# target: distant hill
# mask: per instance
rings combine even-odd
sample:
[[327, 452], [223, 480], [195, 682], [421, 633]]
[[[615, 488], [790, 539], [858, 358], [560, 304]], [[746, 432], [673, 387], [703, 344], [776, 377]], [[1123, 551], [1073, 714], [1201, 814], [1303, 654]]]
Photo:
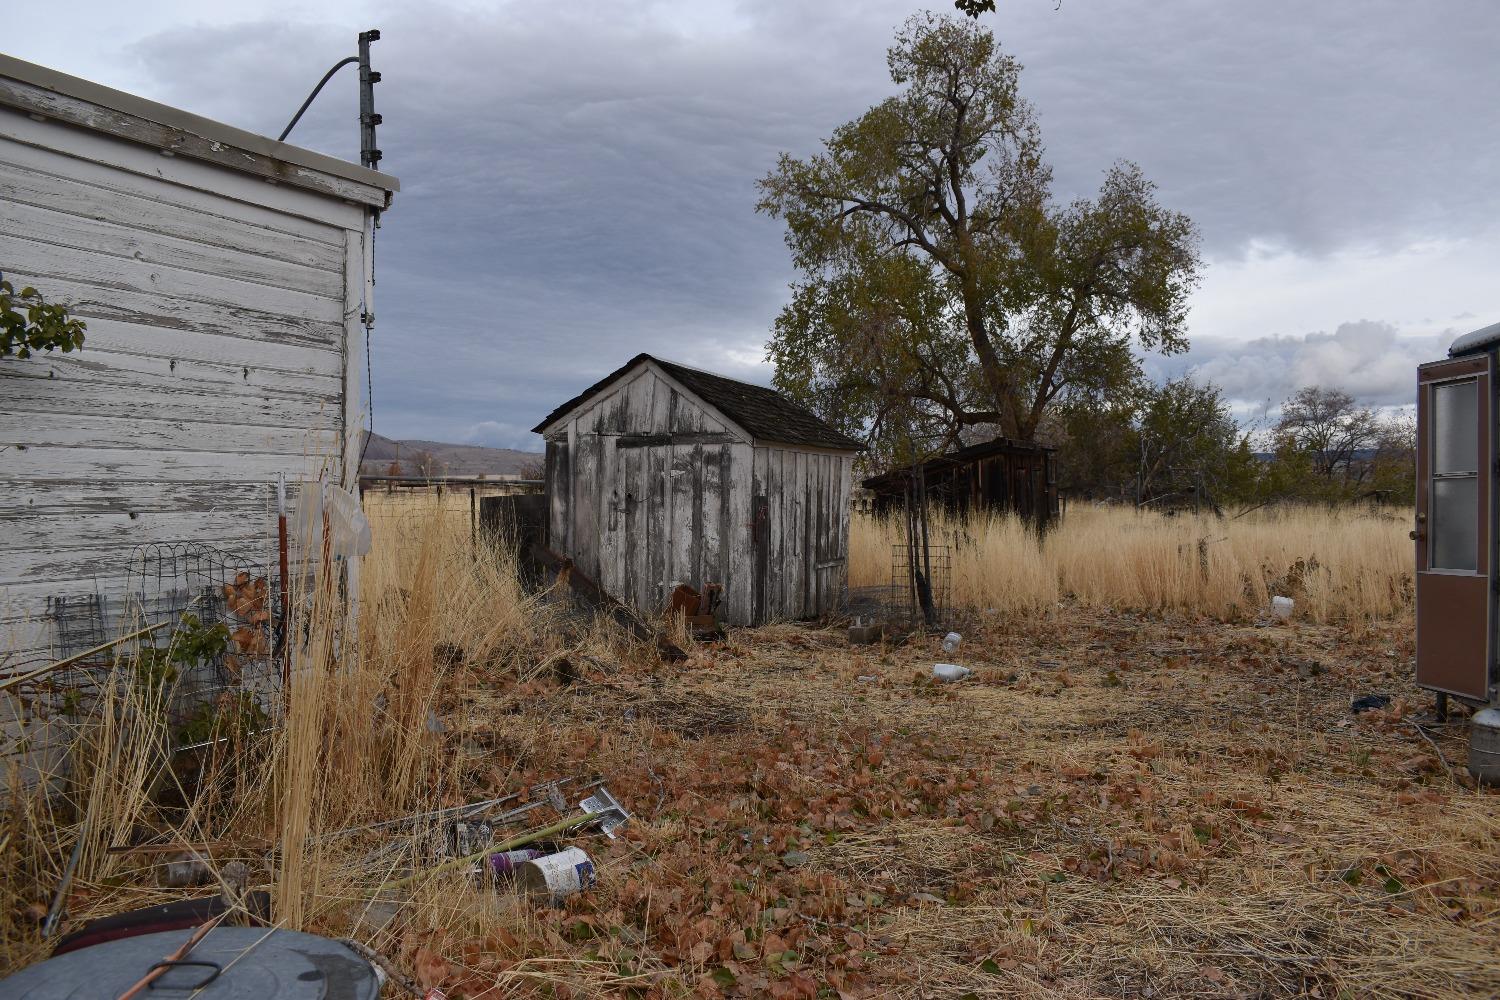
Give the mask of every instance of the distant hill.
[[420, 440], [393, 440], [378, 434], [371, 434], [365, 449], [361, 472], [366, 475], [392, 475], [392, 462], [400, 468], [394, 474], [409, 476], [517, 476], [540, 469], [542, 453]]

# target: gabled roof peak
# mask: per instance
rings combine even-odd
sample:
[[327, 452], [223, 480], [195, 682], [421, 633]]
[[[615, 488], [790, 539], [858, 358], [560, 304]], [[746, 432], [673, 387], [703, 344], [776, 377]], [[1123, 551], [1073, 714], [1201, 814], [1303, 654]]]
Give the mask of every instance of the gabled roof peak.
[[837, 431], [816, 415], [772, 389], [642, 353], [615, 371], [556, 408], [532, 430], [538, 433], [645, 363], [653, 364], [692, 393], [721, 412], [758, 442], [847, 451], [864, 450], [863, 443]]

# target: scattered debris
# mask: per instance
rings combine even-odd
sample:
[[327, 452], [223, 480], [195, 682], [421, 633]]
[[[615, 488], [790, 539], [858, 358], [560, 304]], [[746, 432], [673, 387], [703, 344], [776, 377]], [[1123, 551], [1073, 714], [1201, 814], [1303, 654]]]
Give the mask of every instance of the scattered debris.
[[589, 855], [579, 847], [571, 847], [557, 853], [543, 856], [522, 863], [517, 869], [518, 882], [523, 891], [538, 895], [546, 895], [555, 903], [594, 887], [597, 881], [595, 867]]
[[1272, 613], [1279, 619], [1283, 621], [1290, 619], [1294, 609], [1295, 601], [1289, 597], [1277, 595], [1272, 597], [1271, 606]]
[[884, 638], [884, 626], [879, 624], [864, 623], [862, 619], [857, 618], [854, 624], [848, 629], [848, 640], [851, 645], [869, 645], [878, 643]]
[[945, 653], [951, 655], [956, 652], [962, 641], [962, 637], [960, 633], [956, 632], [949, 632], [944, 638], [942, 644], [942, 648]]
[[580, 802], [580, 808], [596, 817], [601, 831], [610, 839], [616, 839], [615, 831], [628, 823], [630, 815], [606, 787], [600, 785], [594, 794]]
[[1384, 709], [1390, 706], [1391, 700], [1390, 696], [1382, 694], [1373, 694], [1352, 699], [1350, 705], [1351, 711], [1356, 714], [1374, 710]]
[[973, 672], [968, 668], [954, 664], [938, 663], [933, 666], [933, 676], [938, 680], [946, 682], [960, 681], [970, 676]]
[[498, 880], [502, 878], [513, 876], [519, 866], [526, 862], [538, 859], [543, 856], [544, 852], [537, 849], [521, 849], [496, 853], [489, 856], [487, 860], [492, 877]]

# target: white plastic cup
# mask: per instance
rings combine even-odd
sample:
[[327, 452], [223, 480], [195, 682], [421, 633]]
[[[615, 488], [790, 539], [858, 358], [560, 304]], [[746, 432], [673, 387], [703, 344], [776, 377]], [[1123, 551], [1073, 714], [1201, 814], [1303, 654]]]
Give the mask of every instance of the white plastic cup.
[[950, 655], [957, 651], [962, 640], [962, 636], [956, 632], [949, 632], [944, 638], [942, 644], [942, 648], [944, 652]]
[[1272, 597], [1271, 606], [1273, 614], [1278, 618], [1284, 621], [1289, 619], [1292, 615], [1295, 604], [1294, 599], [1284, 596], [1277, 595]]
[[942, 663], [936, 663], [933, 669], [933, 676], [940, 681], [949, 682], [958, 681], [969, 677], [972, 672], [969, 668], [954, 664]]
[[515, 868], [520, 888], [529, 893], [548, 896], [554, 903], [591, 888], [597, 883], [594, 864], [585, 851], [575, 846], [560, 852], [524, 862]]

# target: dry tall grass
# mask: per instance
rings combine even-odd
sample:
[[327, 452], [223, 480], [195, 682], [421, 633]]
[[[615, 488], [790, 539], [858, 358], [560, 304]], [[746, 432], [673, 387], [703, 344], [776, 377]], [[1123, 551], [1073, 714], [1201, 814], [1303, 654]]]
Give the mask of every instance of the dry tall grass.
[[[1036, 614], [1068, 598], [1089, 607], [1195, 614], [1229, 621], [1264, 615], [1273, 594], [1294, 597], [1297, 616], [1317, 622], [1388, 617], [1409, 609], [1413, 588], [1408, 514], [1400, 512], [1314, 508], [1264, 509], [1240, 517], [1168, 516], [1118, 507], [1078, 506], [1041, 540], [1015, 517], [983, 515], [967, 519], [934, 517], [931, 541], [950, 547], [952, 599], [959, 606], [1008, 614]], [[902, 521], [859, 517], [853, 520], [850, 544], [850, 586], [886, 585], [891, 577], [892, 549], [904, 540]]]

